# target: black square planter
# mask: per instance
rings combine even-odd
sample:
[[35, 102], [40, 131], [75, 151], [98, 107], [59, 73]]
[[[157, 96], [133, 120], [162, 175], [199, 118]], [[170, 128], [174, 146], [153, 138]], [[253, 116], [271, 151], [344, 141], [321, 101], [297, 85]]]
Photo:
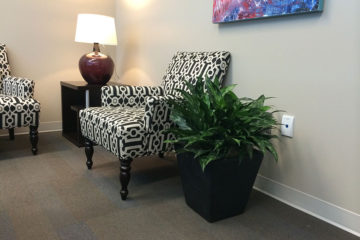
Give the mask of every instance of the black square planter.
[[185, 198], [187, 205], [208, 221], [212, 222], [243, 213], [247, 203], [256, 177], [264, 155], [258, 151], [254, 151], [253, 159], [246, 158], [239, 162], [236, 158], [217, 160], [212, 162], [207, 166], [203, 172], [198, 161], [193, 158], [194, 155], [190, 153], [182, 153], [177, 155]]

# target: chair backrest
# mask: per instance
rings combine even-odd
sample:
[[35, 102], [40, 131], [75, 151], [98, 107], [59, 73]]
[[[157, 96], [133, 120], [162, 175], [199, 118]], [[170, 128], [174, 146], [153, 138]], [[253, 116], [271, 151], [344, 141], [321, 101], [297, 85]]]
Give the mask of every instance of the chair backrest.
[[179, 52], [173, 57], [164, 77], [163, 78], [162, 86], [164, 89], [165, 95], [169, 95], [167, 94], [178, 96], [179, 94], [175, 89], [181, 89], [186, 90], [185, 81], [189, 81], [194, 85], [199, 78], [203, 81], [207, 78], [214, 79], [218, 78], [218, 79], [221, 84], [225, 79], [230, 62], [231, 57], [229, 52], [221, 51], [216, 52]]
[[6, 48], [5, 44], [1, 44], [0, 42], [0, 93], [2, 93], [3, 92], [2, 87], [2, 79], [7, 76], [10, 76], [10, 67], [7, 55]]

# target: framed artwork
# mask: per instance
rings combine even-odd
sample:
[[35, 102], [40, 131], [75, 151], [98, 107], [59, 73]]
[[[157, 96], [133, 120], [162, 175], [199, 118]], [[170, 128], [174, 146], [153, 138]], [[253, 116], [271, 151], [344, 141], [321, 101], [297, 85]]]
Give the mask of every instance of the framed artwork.
[[213, 0], [213, 23], [220, 23], [255, 19], [289, 15], [298, 14], [317, 12], [321, 12], [323, 9], [323, 0]]

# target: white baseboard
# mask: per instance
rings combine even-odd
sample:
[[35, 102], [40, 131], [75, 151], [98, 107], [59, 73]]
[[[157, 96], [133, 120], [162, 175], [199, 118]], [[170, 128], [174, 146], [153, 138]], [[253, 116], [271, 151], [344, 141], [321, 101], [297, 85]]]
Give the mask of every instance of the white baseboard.
[[[62, 129], [62, 122], [60, 121], [53, 121], [51, 122], [40, 122], [38, 130], [40, 133], [49, 132], [61, 131]], [[29, 128], [27, 127], [23, 127], [21, 128], [15, 128], [15, 135], [18, 135], [29, 134]], [[8, 136], [8, 130], [4, 129], [6, 130], [2, 129], [4, 130], [0, 130], [0, 136]]]
[[259, 174], [257, 177], [254, 187], [255, 189], [280, 201], [288, 205], [313, 216], [327, 222], [331, 224], [355, 235], [360, 237], [360, 215], [313, 196], [263, 176]]

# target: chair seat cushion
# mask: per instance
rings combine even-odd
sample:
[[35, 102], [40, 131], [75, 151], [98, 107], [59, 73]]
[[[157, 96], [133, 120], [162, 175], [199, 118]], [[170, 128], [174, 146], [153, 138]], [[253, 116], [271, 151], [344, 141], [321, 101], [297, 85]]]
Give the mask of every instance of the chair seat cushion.
[[40, 103], [35, 100], [31, 98], [27, 99], [0, 94], [0, 129], [5, 129], [19, 127], [33, 126], [37, 126], [39, 122]]
[[120, 158], [134, 158], [145, 154], [145, 126], [144, 119], [145, 109], [141, 107], [136, 108], [132, 107], [90, 107], [80, 111], [80, 123], [83, 136], [96, 143], [106, 148]]

